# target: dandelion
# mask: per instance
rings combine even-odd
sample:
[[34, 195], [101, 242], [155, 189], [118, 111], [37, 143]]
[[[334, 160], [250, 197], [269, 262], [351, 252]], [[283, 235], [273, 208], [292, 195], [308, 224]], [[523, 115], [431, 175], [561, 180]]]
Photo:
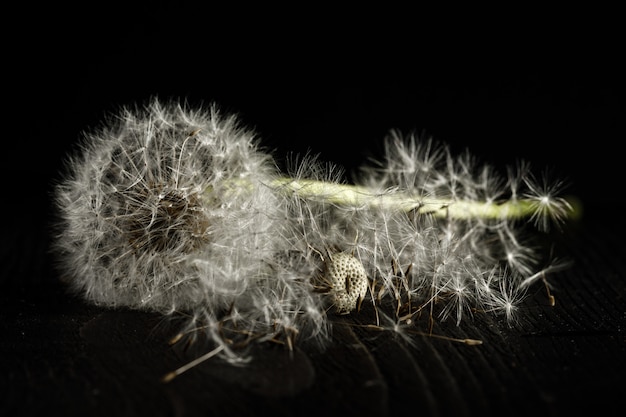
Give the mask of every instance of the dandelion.
[[[262, 237], [270, 230], [273, 219], [268, 210], [277, 205], [276, 197], [260, 185], [271, 173], [266, 155], [255, 150], [251, 134], [237, 126], [233, 118], [221, 118], [214, 107], [207, 115], [174, 106], [165, 106], [155, 101], [147, 109], [126, 110], [97, 132], [86, 137], [80, 156], [70, 159], [68, 177], [58, 186], [56, 195], [62, 221], [56, 248], [73, 288], [84, 293], [86, 298], [98, 304], [114, 307], [121, 306], [168, 311], [183, 305], [202, 303], [208, 297], [215, 303], [225, 306], [229, 295], [245, 292], [246, 275], [258, 273], [272, 241]], [[228, 183], [233, 180], [250, 182], [255, 193], [236, 193]]]
[[372, 328], [380, 328], [381, 317], [404, 335], [422, 333], [409, 329], [423, 310], [431, 320], [452, 318], [458, 325], [476, 311], [500, 312], [511, 319], [525, 288], [556, 267], [535, 271], [540, 253], [522, 236], [523, 219], [544, 231], [552, 223], [560, 224], [573, 214], [575, 208], [559, 195], [562, 183], [537, 182], [523, 162], [501, 179], [493, 167], [481, 164], [467, 152], [455, 157], [444, 144], [390, 132], [382, 159], [365, 163], [356, 183], [345, 184], [341, 168], [309, 156], [295, 159], [283, 174], [253, 132], [241, 126], [235, 115], [223, 115], [215, 105], [194, 110], [184, 103], [151, 100], [145, 107], [127, 108], [84, 137], [76, 154], [68, 158], [67, 171], [54, 190], [60, 218], [54, 244], [62, 276], [70, 288], [95, 305], [161, 312], [167, 316], [185, 317], [179, 337], [208, 338], [215, 346], [204, 356], [167, 376], [167, 380], [216, 355], [234, 363], [244, 363], [254, 342], [284, 343], [290, 350], [298, 340], [309, 339], [322, 346], [331, 339], [332, 314], [358, 314], [364, 305], [374, 309], [378, 318]]
[[176, 103], [164, 103], [154, 100], [145, 108], [126, 109], [97, 131], [86, 136], [77, 155], [69, 159], [67, 177], [57, 186], [56, 196], [60, 220], [55, 246], [63, 276], [71, 289], [97, 305], [153, 311], [169, 314], [182, 312], [190, 317], [186, 329], [200, 329], [223, 346], [222, 353], [233, 360], [240, 359], [226, 342], [225, 327], [242, 328], [240, 339], [250, 337], [255, 333], [279, 333], [297, 320], [301, 310], [308, 311], [313, 331], [322, 331], [324, 315], [310, 283], [301, 279], [278, 257], [285, 247], [271, 235], [280, 232], [285, 215], [280, 198], [267, 187], [276, 173], [271, 158], [257, 147], [252, 133], [241, 127], [233, 116], [222, 116], [214, 106], [206, 110], [193, 110]]

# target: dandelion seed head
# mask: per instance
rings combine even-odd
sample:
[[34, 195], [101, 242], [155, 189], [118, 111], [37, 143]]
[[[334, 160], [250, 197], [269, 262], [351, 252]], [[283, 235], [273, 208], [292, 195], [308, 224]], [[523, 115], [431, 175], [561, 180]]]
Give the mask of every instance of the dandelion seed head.
[[[241, 196], [225, 186], [225, 179], [246, 179], [259, 184], [272, 174], [271, 158], [256, 147], [253, 133], [239, 126], [234, 116], [222, 116], [214, 106], [204, 110], [192, 110], [179, 103], [163, 103], [155, 99], [143, 107], [123, 109], [100, 128], [85, 134], [77, 152], [69, 161], [66, 175], [56, 188], [56, 200], [59, 211], [59, 233], [53, 245], [61, 261], [65, 278], [73, 289], [97, 304], [166, 311], [202, 303], [206, 293], [219, 293], [225, 282], [233, 283], [244, 272], [227, 260], [246, 258], [248, 266], [260, 261], [260, 257], [243, 250], [267, 239], [260, 238], [271, 225], [272, 219], [268, 207], [277, 207], [276, 198], [263, 187], [255, 187], [256, 192]], [[259, 243], [260, 253], [268, 246]], [[207, 270], [212, 270], [212, 278], [207, 278]], [[221, 259], [210, 266], [211, 259]]]

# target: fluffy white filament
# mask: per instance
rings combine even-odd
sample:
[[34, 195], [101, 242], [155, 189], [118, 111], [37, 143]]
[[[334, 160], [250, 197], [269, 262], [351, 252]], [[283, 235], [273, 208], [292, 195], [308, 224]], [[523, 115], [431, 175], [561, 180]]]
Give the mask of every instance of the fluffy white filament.
[[[450, 318], [459, 323], [472, 311], [500, 311], [509, 319], [529, 282], [542, 275], [539, 253], [525, 241], [523, 217], [543, 228], [567, 218], [573, 208], [559, 195], [559, 183], [537, 182], [523, 163], [502, 179], [490, 166], [481, 166], [468, 154], [453, 156], [445, 145], [392, 132], [387, 139], [385, 157], [363, 167], [360, 184], [343, 185], [340, 169], [306, 157], [286, 173], [279, 172], [269, 154], [262, 151], [254, 134], [241, 126], [234, 116], [223, 116], [216, 107], [192, 109], [182, 104], [154, 99], [146, 106], [125, 109], [97, 130], [84, 136], [79, 152], [68, 160], [68, 171], [55, 190], [60, 222], [54, 245], [65, 280], [72, 289], [97, 305], [155, 311], [168, 315], [185, 314], [184, 334], [207, 336], [216, 346], [216, 352], [233, 362], [244, 360], [251, 341], [278, 341], [291, 346], [297, 338], [310, 338], [324, 343], [329, 337], [331, 311], [349, 312], [362, 302], [397, 324], [427, 307], [442, 320]], [[329, 261], [349, 254], [352, 269], [366, 272], [368, 283], [364, 289], [362, 280], [347, 281], [347, 286], [359, 282], [358, 297], [345, 299], [332, 311], [334, 290], [328, 286]], [[340, 286], [340, 272], [332, 272], [333, 287]]]

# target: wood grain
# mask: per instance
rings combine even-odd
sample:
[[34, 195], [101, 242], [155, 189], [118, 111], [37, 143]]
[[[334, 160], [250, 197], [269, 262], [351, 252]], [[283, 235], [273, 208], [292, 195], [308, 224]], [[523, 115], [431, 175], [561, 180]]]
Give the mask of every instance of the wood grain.
[[[519, 416], [526, 415], [559, 416], [586, 411], [616, 416], [623, 395], [626, 346], [624, 335], [626, 248], [617, 231], [623, 225], [605, 225], [599, 220], [578, 223], [565, 232], [551, 235], [559, 255], [572, 259], [575, 265], [550, 277], [557, 305], [550, 307], [544, 287], [535, 285], [514, 328], [490, 316], [476, 314], [472, 321], [458, 327], [451, 323], [436, 323], [432, 332], [452, 337], [483, 340], [477, 347], [416, 334], [408, 340], [391, 331], [379, 331], [363, 326], [371, 321], [371, 311], [337, 318], [333, 328], [333, 343], [323, 350], [302, 343], [292, 353], [277, 345], [261, 345], [254, 350], [254, 359], [247, 367], [234, 367], [213, 358], [165, 384], [159, 378], [206, 351], [200, 346], [188, 348], [167, 343], [173, 332], [158, 315], [121, 310], [117, 311], [98, 309], [70, 296], [53, 280], [33, 280], [37, 285], [8, 285], [2, 292], [0, 355], [1, 389], [0, 415], [47, 415], [52, 412], [66, 416], [203, 416], [212, 415], [325, 416], [332, 415], [385, 416], [410, 415], [447, 416]], [[53, 276], [49, 266], [34, 267]]]

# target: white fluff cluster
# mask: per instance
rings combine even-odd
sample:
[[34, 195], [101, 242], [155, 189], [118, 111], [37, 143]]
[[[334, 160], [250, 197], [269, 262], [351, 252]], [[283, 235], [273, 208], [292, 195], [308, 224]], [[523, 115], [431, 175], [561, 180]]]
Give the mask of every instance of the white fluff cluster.
[[[286, 264], [276, 260], [284, 247], [279, 235], [284, 219], [284, 202], [266, 185], [275, 173], [270, 157], [258, 149], [252, 134], [238, 125], [234, 117], [223, 117], [214, 106], [207, 111], [187, 109], [175, 103], [163, 104], [155, 100], [147, 108], [127, 109], [96, 132], [86, 136], [80, 154], [68, 162], [69, 174], [58, 186], [56, 195], [61, 217], [60, 229], [55, 244], [64, 273], [64, 278], [74, 290], [98, 305], [158, 311], [167, 314], [179, 312], [191, 315], [190, 328], [200, 323], [218, 341], [226, 338], [218, 333], [227, 315], [246, 331], [279, 333], [285, 328], [296, 327], [302, 309], [322, 314], [318, 297], [308, 280], [304, 280]], [[316, 323], [323, 324], [324, 320], [316, 317]]]
[[[562, 219], [572, 208], [556, 194], [559, 184], [538, 184], [523, 164], [503, 179], [489, 166], [479, 166], [469, 153], [455, 158], [444, 145], [391, 133], [383, 159], [363, 167], [361, 185], [343, 185], [340, 169], [306, 157], [288, 170], [288, 179], [278, 170], [271, 156], [261, 150], [253, 133], [240, 126], [234, 116], [223, 116], [214, 105], [207, 109], [191, 109], [177, 102], [163, 103], [154, 98], [147, 106], [124, 110], [95, 132], [85, 135], [80, 151], [68, 161], [68, 172], [55, 190], [60, 219], [55, 244], [64, 278], [72, 289], [97, 305], [147, 310], [186, 317], [184, 333], [207, 336], [232, 363], [243, 360], [252, 341], [276, 341], [292, 346], [296, 339], [309, 338], [324, 343], [329, 337], [330, 313], [357, 313], [360, 308], [370, 308], [396, 322], [404, 321], [426, 308], [442, 320], [452, 317], [458, 323], [474, 311], [502, 311], [510, 318], [527, 285], [540, 277], [539, 256], [522, 237], [520, 217], [502, 209], [501, 200], [526, 203], [528, 219], [544, 227], [544, 218]], [[481, 206], [488, 215], [461, 215], [446, 211], [468, 203]]]

